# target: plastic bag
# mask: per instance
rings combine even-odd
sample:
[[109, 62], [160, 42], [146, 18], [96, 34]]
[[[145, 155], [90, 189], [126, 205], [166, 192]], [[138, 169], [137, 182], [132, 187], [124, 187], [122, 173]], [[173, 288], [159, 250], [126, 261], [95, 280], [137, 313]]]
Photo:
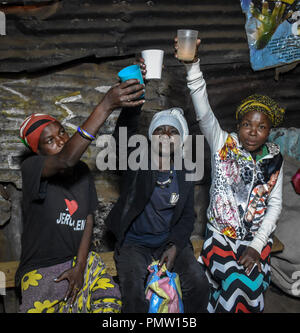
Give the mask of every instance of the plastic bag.
[[169, 272], [164, 264], [159, 271], [158, 265], [159, 261], [156, 261], [147, 267], [150, 273], [146, 287], [145, 294], [150, 303], [148, 313], [183, 313], [184, 311], [182, 299], [182, 295], [179, 278], [178, 274]]

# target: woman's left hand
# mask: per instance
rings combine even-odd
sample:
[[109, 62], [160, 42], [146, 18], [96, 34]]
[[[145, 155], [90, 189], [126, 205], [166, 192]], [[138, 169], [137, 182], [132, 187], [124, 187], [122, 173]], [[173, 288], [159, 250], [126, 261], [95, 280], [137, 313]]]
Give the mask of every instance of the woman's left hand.
[[136, 64], [140, 66], [140, 68], [144, 82], [146, 81], [146, 72], [147, 74], [146, 66], [144, 58], [140, 57], [137, 61], [136, 59], [135, 65]]
[[247, 275], [249, 275], [254, 265], [257, 264], [258, 270], [260, 272], [262, 271], [260, 259], [260, 253], [253, 248], [251, 247], [247, 247], [245, 251], [243, 253], [238, 261], [238, 263], [243, 265], [245, 269]]
[[[190, 63], [194, 63], [198, 61], [199, 57], [198, 56], [199, 48], [201, 43], [201, 39], [198, 38], [196, 44], [196, 46], [194, 58], [192, 61], [183, 61], [181, 60], [179, 61], [187, 64]], [[174, 40], [174, 55], [177, 60], [178, 58], [177, 52], [178, 48], [178, 37], [175, 37]]]
[[55, 282], [59, 282], [66, 279], [69, 283], [67, 291], [64, 298], [64, 301], [67, 301], [70, 297], [71, 299], [71, 305], [73, 305], [77, 296], [78, 293], [81, 289], [83, 285], [84, 277], [84, 270], [83, 270], [77, 266], [63, 272], [59, 277], [54, 280]]

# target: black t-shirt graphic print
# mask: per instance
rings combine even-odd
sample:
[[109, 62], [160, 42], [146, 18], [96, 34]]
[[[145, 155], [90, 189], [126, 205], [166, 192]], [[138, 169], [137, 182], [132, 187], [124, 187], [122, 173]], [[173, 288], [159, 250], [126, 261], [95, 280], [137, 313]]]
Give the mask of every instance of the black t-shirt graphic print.
[[23, 222], [22, 247], [21, 263], [17, 273], [16, 281], [18, 282], [25, 273], [33, 269], [49, 266], [64, 262], [76, 256], [80, 243], [86, 222], [87, 216], [95, 211], [98, 202], [96, 190], [92, 176], [86, 164], [80, 161], [73, 169], [71, 174], [66, 173], [45, 179], [41, 179], [41, 175], [44, 163], [45, 156], [36, 155], [28, 158], [23, 163], [21, 168], [22, 172], [23, 206], [22, 204]]

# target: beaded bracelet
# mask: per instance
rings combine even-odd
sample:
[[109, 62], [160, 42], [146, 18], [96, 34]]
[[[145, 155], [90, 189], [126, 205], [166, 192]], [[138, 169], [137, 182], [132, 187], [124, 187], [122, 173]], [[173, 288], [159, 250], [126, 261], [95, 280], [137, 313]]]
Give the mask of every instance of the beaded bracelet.
[[77, 130], [78, 132], [82, 137], [91, 141], [95, 140], [95, 137], [94, 136], [90, 134], [79, 126], [78, 126]]

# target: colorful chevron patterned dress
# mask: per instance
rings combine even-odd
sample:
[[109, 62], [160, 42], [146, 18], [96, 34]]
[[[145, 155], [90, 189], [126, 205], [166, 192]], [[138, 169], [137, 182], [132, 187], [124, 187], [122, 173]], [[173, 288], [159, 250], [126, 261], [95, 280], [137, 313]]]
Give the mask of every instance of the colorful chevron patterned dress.
[[[199, 260], [205, 267], [211, 286], [210, 299], [207, 310], [211, 312], [262, 312], [264, 308], [264, 292], [270, 283], [270, 254], [272, 243], [272, 235], [276, 228], [276, 224], [282, 208], [282, 192], [283, 158], [280, 152], [280, 147], [274, 143], [265, 141], [257, 155], [253, 157], [250, 152], [244, 148], [237, 133], [230, 133], [222, 129], [210, 106], [204, 78], [200, 68], [200, 60], [196, 62], [185, 65], [187, 72], [187, 85], [190, 91], [196, 116], [201, 131], [204, 135], [210, 148], [211, 156], [211, 173], [212, 179], [210, 191], [210, 202], [207, 211], [207, 232], [203, 248]], [[262, 98], [261, 103], [256, 103], [257, 96], [249, 101], [243, 106], [263, 107], [263, 114], [267, 111], [267, 116], [271, 115], [275, 119], [270, 118], [273, 125], [277, 125], [277, 115], [281, 120], [284, 112], [281, 108], [276, 111], [273, 101], [268, 107], [269, 99]], [[247, 276], [247, 270], [238, 262], [246, 248], [254, 249], [260, 256], [261, 273], [255, 263]]]
[[262, 271], [260, 274], [256, 264], [248, 276], [245, 272], [244, 266], [238, 263], [240, 257], [248, 245], [248, 241], [239, 240], [233, 239], [224, 235], [208, 230], [207, 238], [204, 244], [202, 252], [199, 261], [207, 267], [206, 274], [211, 285], [211, 291], [209, 303], [207, 310], [211, 313], [235, 312], [263, 312], [264, 304], [263, 294], [268, 287], [270, 282], [270, 254], [272, 243], [271, 238], [261, 253], [261, 265]]
[[[237, 145], [237, 139], [229, 134], [224, 145], [214, 156], [215, 175], [211, 191], [211, 200], [208, 212], [209, 221], [206, 239], [199, 261], [207, 267], [207, 275], [212, 287], [212, 291], [208, 307], [208, 312], [262, 312], [264, 308], [263, 292], [268, 288], [270, 281], [270, 253], [273, 240], [268, 236], [264, 244], [258, 238], [258, 244], [255, 237], [260, 229], [267, 212], [270, 195], [277, 181], [282, 163], [282, 157], [277, 146], [268, 143], [265, 147], [265, 155], [255, 163], [249, 158], [250, 154]], [[260, 273], [256, 264], [248, 276], [243, 265], [238, 263], [241, 256], [248, 246], [255, 248], [261, 254], [261, 263], [262, 271]]]
[[[255, 237], [261, 229], [262, 223], [266, 218], [267, 210], [272, 211], [268, 205], [270, 201], [272, 192], [277, 182], [282, 163], [282, 157], [276, 144], [267, 143], [264, 147], [265, 153], [254, 162], [249, 153], [239, 146], [237, 138], [232, 134], [227, 136], [224, 146], [214, 154], [215, 170], [215, 175], [211, 189], [211, 200], [208, 212], [209, 221], [207, 235], [200, 260], [207, 267], [207, 274], [212, 286], [212, 291], [208, 308], [208, 312], [262, 312], [264, 308], [263, 294], [270, 282], [270, 254], [272, 243], [271, 235], [262, 243], [260, 238]], [[260, 253], [262, 272], [259, 272], [256, 264], [248, 276], [243, 265], [238, 263], [241, 256], [249, 245]]]

